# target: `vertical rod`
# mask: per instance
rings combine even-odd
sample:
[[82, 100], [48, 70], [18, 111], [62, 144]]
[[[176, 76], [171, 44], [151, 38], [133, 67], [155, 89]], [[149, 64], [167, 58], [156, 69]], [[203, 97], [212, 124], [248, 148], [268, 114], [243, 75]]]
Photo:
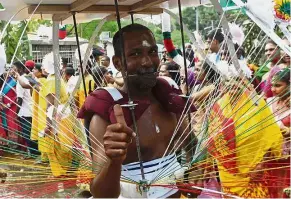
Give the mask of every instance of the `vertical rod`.
[[[85, 98], [87, 97], [87, 93], [85, 79], [82, 63], [83, 63], [82, 58], [81, 55], [79, 40], [77, 26], [75, 14], [75, 12], [72, 13], [73, 17], [74, 27], [76, 39], [78, 52], [79, 62], [82, 79], [83, 85], [84, 90]], [[89, 131], [86, 130], [86, 135], [89, 148], [91, 157], [93, 157], [93, 154], [91, 144], [90, 138]], [[84, 63], [85, 64], [87, 65], [87, 63]], [[89, 125], [88, 126], [89, 128]]]
[[[73, 19], [75, 32], [76, 39], [78, 52], [79, 61], [82, 79], [83, 80], [83, 84], [85, 97], [87, 97], [87, 93], [85, 81], [84, 73], [82, 65], [82, 61], [80, 47], [78, 35], [77, 26], [75, 14], [75, 12], [73, 12], [72, 15], [73, 15]], [[85, 62], [84, 64], [86, 64]]]
[[[58, 35], [59, 27], [59, 21], [53, 21], [53, 56], [54, 62], [55, 80], [55, 95], [54, 104], [53, 117], [57, 113], [58, 103], [59, 98], [60, 100], [60, 96], [61, 84], [60, 85], [61, 80], [59, 68], [60, 68], [59, 65], [59, 39]], [[55, 116], [52, 121], [52, 124], [54, 131], [57, 131], [57, 123], [55, 118]]]
[[178, 0], [179, 15], [180, 23], [181, 38], [182, 40], [182, 49], [184, 61], [184, 65], [185, 75], [187, 89], [186, 87], [187, 94], [186, 94], [188, 97], [189, 93], [188, 82], [187, 65], [185, 53], [185, 41], [184, 37], [183, 22], [181, 8], [181, 4], [180, 0]]
[[[190, 93], [189, 92], [188, 74], [186, 58], [185, 51], [185, 41], [184, 37], [183, 22], [181, 7], [181, 1], [179, 0], [178, 1], [179, 16], [180, 22], [180, 27], [182, 43], [183, 56], [184, 60], [184, 67], [186, 83], [186, 96], [188, 97]], [[193, 137], [193, 133], [191, 133], [191, 138], [192, 148], [191, 146], [192, 157], [194, 154], [194, 143], [192, 143], [192, 142], [195, 138]], [[190, 112], [187, 113], [189, 124], [189, 128], [192, 129], [191, 120], [191, 116]], [[192, 130], [188, 131], [191, 132], [191, 131]]]
[[132, 11], [130, 14], [131, 18], [131, 23], [134, 24], [134, 19]]
[[[129, 101], [129, 104], [133, 104], [130, 93], [129, 86], [128, 76], [126, 59], [124, 50], [124, 46], [123, 33], [121, 28], [121, 24], [119, 11], [118, 4], [118, 0], [115, 0], [115, 4], [117, 21], [119, 31], [120, 43], [120, 48], [122, 53], [121, 57], [123, 66], [124, 66], [125, 71], [125, 85], [127, 89], [127, 93]], [[136, 144], [139, 162], [140, 164], [142, 180], [146, 180], [145, 177], [143, 164], [142, 160], [140, 147], [139, 136], [136, 122], [134, 110], [134, 106], [131, 108], [130, 108], [133, 124], [134, 131], [136, 134]]]

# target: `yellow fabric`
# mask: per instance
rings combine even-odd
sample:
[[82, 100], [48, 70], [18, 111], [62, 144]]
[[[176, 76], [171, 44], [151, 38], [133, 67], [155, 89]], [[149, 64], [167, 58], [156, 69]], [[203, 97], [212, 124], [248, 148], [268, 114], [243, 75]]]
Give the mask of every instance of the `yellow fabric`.
[[[49, 86], [47, 85], [48, 83], [47, 79], [43, 78], [39, 80], [41, 85], [39, 93], [38, 112], [38, 132], [39, 132], [43, 131], [46, 127], [46, 107], [47, 109], [46, 95], [47, 89]], [[38, 148], [41, 153], [53, 153], [54, 140], [50, 137], [39, 137], [38, 140]]]
[[38, 81], [40, 84], [40, 90], [38, 91], [34, 89], [32, 94], [33, 102], [32, 128], [31, 135], [31, 139], [34, 140], [38, 140], [38, 133], [43, 130], [46, 126], [46, 101], [44, 93], [46, 86], [46, 82], [47, 82], [46, 78], [39, 78]]
[[[50, 94], [54, 94], [54, 96], [56, 92], [55, 83], [55, 75], [50, 75], [47, 79], [46, 86], [42, 88], [45, 90], [43, 90], [43, 94], [46, 96]], [[61, 83], [60, 90], [60, 96], [59, 103], [62, 104], [66, 102], [68, 100], [68, 96], [66, 92], [65, 85], [64, 81], [61, 78], [60, 83]]]
[[38, 115], [38, 111], [39, 107], [38, 109], [39, 103], [39, 94], [37, 90], [33, 89], [32, 96], [32, 122], [30, 138], [32, 140], [38, 140], [38, 131], [39, 133], [38, 124], [38, 120], [39, 122]]
[[[238, 173], [230, 173], [222, 164], [222, 162], [217, 161], [218, 169], [222, 187], [224, 192], [227, 192], [242, 197], [268, 197], [268, 189], [258, 182], [253, 182], [248, 175], [251, 171], [255, 170], [256, 166], [261, 163], [264, 157], [269, 151], [273, 157], [281, 157], [281, 147], [283, 139], [279, 126], [276, 123], [272, 112], [266, 104], [264, 100], [260, 100], [257, 107], [246, 93], [244, 93], [237, 102], [232, 105], [231, 106], [229, 94], [224, 95], [218, 102], [225, 118], [233, 118], [235, 129], [235, 136], [236, 148], [235, 152], [236, 156], [236, 161], [238, 169]], [[209, 128], [210, 136], [215, 136], [217, 132], [217, 127], [222, 123], [218, 121], [217, 113], [212, 110]], [[227, 151], [227, 147], [224, 147], [222, 154], [227, 155], [234, 152]], [[215, 145], [222, 146], [221, 140], [215, 139]]]
[[[57, 122], [57, 123], [56, 135], [47, 135], [43, 138], [40, 139], [41, 151], [42, 152], [46, 153], [50, 162], [50, 165], [53, 176], [66, 175], [68, 170], [71, 166], [72, 162], [72, 146], [75, 139], [74, 131], [73, 126], [72, 119], [72, 115], [68, 117]], [[45, 97], [50, 94], [55, 95], [56, 91], [55, 84], [55, 75], [50, 75], [42, 88], [41, 95]], [[68, 98], [63, 80], [61, 80], [61, 84], [59, 104], [63, 104], [67, 102]], [[44, 107], [46, 107], [46, 101], [44, 101]], [[46, 111], [44, 116], [46, 119]], [[46, 125], [44, 122], [44, 128]]]
[[[83, 83], [81, 83], [79, 88], [76, 94], [76, 97], [78, 101], [79, 107], [80, 108], [82, 107], [85, 101], [85, 93]], [[93, 77], [91, 75], [87, 75], [85, 78], [86, 91], [88, 95], [89, 93], [90, 83], [91, 85], [91, 90], [95, 89], [94, 88], [94, 83], [95, 85]]]

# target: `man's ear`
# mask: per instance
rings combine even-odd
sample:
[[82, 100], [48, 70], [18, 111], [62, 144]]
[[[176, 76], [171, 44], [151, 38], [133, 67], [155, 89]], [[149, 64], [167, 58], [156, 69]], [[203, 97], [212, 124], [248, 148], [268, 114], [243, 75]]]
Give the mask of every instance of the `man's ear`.
[[115, 56], [115, 54], [112, 58], [112, 60], [113, 64], [118, 71], [122, 72], [122, 62], [121, 57]]

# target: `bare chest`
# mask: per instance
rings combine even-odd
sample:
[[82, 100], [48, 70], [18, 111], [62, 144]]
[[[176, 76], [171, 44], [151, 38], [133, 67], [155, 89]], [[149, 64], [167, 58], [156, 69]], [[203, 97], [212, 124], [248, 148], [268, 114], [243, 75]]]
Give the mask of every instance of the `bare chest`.
[[[147, 161], [161, 157], [165, 153], [166, 149], [169, 144], [175, 129], [177, 121], [176, 116], [177, 115], [167, 112], [160, 107], [160, 105], [152, 105], [142, 115], [137, 122], [137, 127], [140, 145], [140, 150], [142, 155], [143, 161]], [[129, 146], [126, 160], [124, 163], [134, 162], [138, 161], [137, 156], [137, 151], [136, 140]]]

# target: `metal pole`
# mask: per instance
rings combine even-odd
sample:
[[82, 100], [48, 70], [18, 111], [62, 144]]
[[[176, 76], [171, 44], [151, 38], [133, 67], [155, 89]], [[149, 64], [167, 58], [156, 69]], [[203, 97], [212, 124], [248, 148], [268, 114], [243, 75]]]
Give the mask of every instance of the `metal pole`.
[[134, 20], [133, 13], [130, 13], [131, 19], [132, 24], [134, 24]]
[[[188, 100], [188, 98], [190, 93], [189, 92], [188, 76], [187, 63], [186, 61], [185, 46], [184, 31], [183, 26], [183, 22], [181, 6], [181, 1], [179, 0], [178, 1], [179, 16], [180, 22], [180, 27], [182, 43], [183, 56], [184, 60], [184, 69], [185, 73], [186, 87], [186, 96]], [[191, 141], [192, 148], [191, 146], [192, 157], [194, 154], [194, 143], [192, 143], [192, 141], [196, 140], [192, 132], [191, 134]], [[189, 126], [190, 129], [192, 129], [191, 120], [191, 115], [189, 111], [187, 114], [188, 118]], [[189, 130], [189, 134], [191, 131], [192, 130]]]
[[[76, 21], [75, 12], [73, 12], [72, 15], [73, 15], [73, 19], [75, 32], [76, 39], [78, 52], [79, 61], [81, 73], [83, 85], [84, 90], [85, 98], [87, 97], [87, 93], [85, 79], [84, 73], [82, 65], [82, 60], [80, 48], [78, 33], [77, 29], [77, 25]], [[88, 142], [90, 153], [91, 157], [93, 157], [93, 154], [91, 144], [89, 133], [89, 131], [86, 131], [87, 142]]]
[[[141, 170], [142, 183], [144, 183], [146, 182], [144, 170], [143, 163], [141, 155], [141, 151], [140, 147], [139, 136], [136, 121], [135, 117], [134, 108], [133, 102], [130, 94], [128, 77], [127, 68], [127, 64], [125, 55], [124, 46], [123, 33], [121, 29], [121, 24], [119, 11], [118, 4], [118, 0], [115, 0], [116, 15], [119, 32], [120, 40], [120, 48], [122, 53], [121, 56], [123, 67], [124, 65], [125, 75], [124, 79], [125, 81], [125, 85], [127, 88], [127, 93], [129, 101], [128, 102], [131, 113], [132, 118], [133, 122], [133, 129], [136, 134], [136, 144], [138, 157]], [[146, 192], [146, 190], [143, 191]]]
[[77, 26], [75, 15], [75, 12], [73, 12], [72, 15], [73, 15], [73, 19], [75, 32], [76, 39], [78, 52], [79, 61], [82, 79], [83, 80], [83, 84], [85, 97], [87, 97], [87, 93], [85, 79], [84, 72], [82, 66], [82, 61], [80, 47], [78, 35]]
[[[58, 101], [60, 98], [61, 84], [60, 69], [60, 65], [59, 67], [60, 62], [59, 53], [59, 35], [58, 37], [59, 29], [59, 21], [53, 21], [53, 54], [54, 62], [55, 80], [55, 93], [54, 106], [53, 117], [57, 112], [58, 105]], [[53, 119], [52, 124], [54, 131], [57, 131], [57, 123], [55, 118], [54, 116]]]

